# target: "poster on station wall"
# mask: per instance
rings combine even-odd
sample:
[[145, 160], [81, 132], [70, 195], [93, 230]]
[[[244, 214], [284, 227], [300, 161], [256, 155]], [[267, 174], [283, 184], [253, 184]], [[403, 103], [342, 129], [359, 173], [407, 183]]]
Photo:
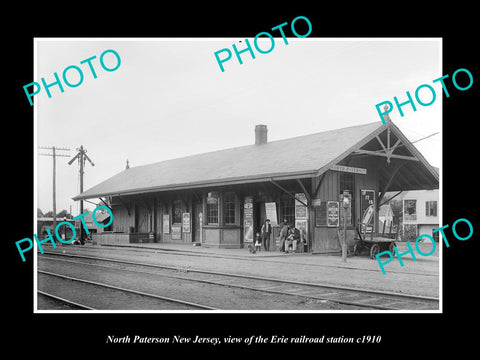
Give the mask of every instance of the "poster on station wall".
[[253, 199], [251, 196], [247, 196], [244, 200], [244, 242], [247, 243], [253, 242]]
[[273, 226], [277, 226], [278, 224], [277, 216], [276, 203], [274, 202], [266, 202], [265, 205], [266, 214], [266, 218], [270, 220], [270, 224]]
[[339, 225], [339, 214], [340, 216], [339, 207], [339, 202], [335, 201], [328, 201], [327, 204], [327, 226], [332, 227], [338, 227]]
[[320, 207], [322, 203], [321, 199], [319, 198], [315, 198], [313, 199], [312, 200], [312, 204], [310, 204], [314, 207]]
[[183, 232], [188, 233], [192, 232], [191, 231], [191, 228], [190, 223], [191, 225], [190, 217], [190, 213], [183, 213], [182, 216], [182, 222]]
[[169, 214], [164, 214], [163, 217], [163, 233], [165, 234], [169, 234], [170, 232], [170, 223]]
[[[304, 204], [308, 204], [307, 203], [307, 199], [304, 193], [296, 193], [295, 196], [296, 197], [295, 202], [295, 219], [307, 219], [308, 217], [307, 207]], [[299, 201], [300, 199], [302, 202]]]
[[306, 219], [303, 219], [299, 220], [295, 220], [295, 226], [300, 232], [300, 237], [301, 235], [300, 242], [302, 243], [306, 243], [308, 238], [308, 220]]
[[362, 227], [365, 226], [367, 227], [364, 229], [361, 230], [367, 233], [372, 233], [374, 226], [374, 216], [375, 196], [375, 192], [372, 190], [361, 190], [360, 205]]
[[201, 211], [198, 215], [198, 220], [199, 228], [199, 242], [202, 243], [203, 243], [203, 214]]
[[182, 238], [182, 226], [180, 225], [172, 225], [171, 230], [171, 239], [174, 240], [181, 240]]

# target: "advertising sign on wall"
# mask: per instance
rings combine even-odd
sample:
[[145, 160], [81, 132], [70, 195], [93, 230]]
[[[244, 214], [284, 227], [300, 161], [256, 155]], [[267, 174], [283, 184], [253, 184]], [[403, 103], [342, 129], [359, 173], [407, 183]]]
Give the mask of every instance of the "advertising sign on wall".
[[182, 238], [181, 233], [182, 235], [182, 226], [180, 225], [172, 225], [171, 230], [172, 230], [171, 237], [172, 240], [181, 240]]
[[[295, 219], [307, 219], [308, 217], [307, 207], [304, 204], [308, 204], [307, 203], [307, 199], [304, 193], [296, 193], [295, 196], [296, 197], [295, 202]], [[301, 202], [297, 200], [297, 199], [301, 200]]]
[[374, 225], [374, 216], [375, 196], [375, 192], [372, 190], [361, 190], [360, 204], [361, 216], [362, 227], [366, 225], [366, 229], [361, 229], [368, 233], [372, 232]]
[[[303, 244], [308, 244], [308, 220], [304, 219], [300, 220], [296, 220], [295, 222], [295, 226], [300, 232], [300, 237], [299, 244], [296, 245], [299, 246], [303, 246]], [[303, 248], [302, 251], [303, 253]]]
[[190, 223], [191, 225], [190, 218], [190, 213], [183, 213], [182, 216], [182, 222], [183, 232], [190, 233], [191, 229]]
[[266, 218], [269, 219], [272, 226], [277, 226], [278, 224], [277, 216], [276, 203], [274, 202], [266, 202], [265, 205], [266, 214]]
[[330, 227], [338, 227], [339, 225], [339, 202], [335, 201], [328, 201], [327, 208], [327, 225]]
[[247, 196], [244, 200], [244, 242], [246, 243], [253, 242], [253, 199], [251, 196]]

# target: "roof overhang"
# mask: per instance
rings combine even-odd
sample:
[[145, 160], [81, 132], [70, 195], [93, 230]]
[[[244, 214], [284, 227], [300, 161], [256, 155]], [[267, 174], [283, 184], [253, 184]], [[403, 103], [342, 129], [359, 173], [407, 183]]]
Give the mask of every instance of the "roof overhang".
[[180, 184], [174, 184], [158, 187], [130, 189], [123, 191], [104, 192], [93, 194], [80, 194], [72, 198], [75, 201], [108, 196], [124, 196], [158, 192], [175, 191], [180, 190], [202, 188], [216, 186], [223, 186], [253, 183], [269, 182], [272, 180], [276, 181], [298, 179], [307, 178], [311, 178], [316, 175], [318, 169], [313, 169], [308, 171], [298, 172], [268, 174], [222, 179], [214, 179], [206, 181]]

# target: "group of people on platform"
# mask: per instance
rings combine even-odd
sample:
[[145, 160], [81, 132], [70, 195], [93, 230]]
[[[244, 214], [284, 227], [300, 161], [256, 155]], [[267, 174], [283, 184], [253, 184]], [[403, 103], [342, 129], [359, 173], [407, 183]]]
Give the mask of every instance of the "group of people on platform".
[[[280, 224], [279, 246], [279, 250], [285, 254], [298, 252], [303, 252], [306, 241], [304, 231], [301, 231], [293, 225], [289, 225], [287, 219], [284, 219], [283, 223]], [[263, 243], [265, 251], [270, 251], [270, 240], [272, 232], [272, 226], [269, 219], [266, 219], [259, 232], [257, 232], [255, 239], [255, 251], [261, 251], [262, 243]]]

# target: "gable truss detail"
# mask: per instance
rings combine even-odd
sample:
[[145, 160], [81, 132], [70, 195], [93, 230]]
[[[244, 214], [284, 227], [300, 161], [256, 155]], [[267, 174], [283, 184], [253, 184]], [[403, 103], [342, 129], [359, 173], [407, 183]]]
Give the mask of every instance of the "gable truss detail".
[[379, 143], [382, 148], [381, 150], [374, 150], [376, 151], [371, 150], [359, 149], [353, 152], [359, 154], [364, 154], [378, 156], [386, 157], [387, 163], [390, 163], [390, 159], [394, 158], [399, 159], [405, 160], [420, 161], [416, 156], [411, 156], [396, 154], [392, 153], [400, 146], [401, 140], [399, 137], [396, 142], [391, 147], [391, 131], [389, 126], [387, 129], [387, 144], [385, 145], [381, 138], [377, 134], [375, 137]]

